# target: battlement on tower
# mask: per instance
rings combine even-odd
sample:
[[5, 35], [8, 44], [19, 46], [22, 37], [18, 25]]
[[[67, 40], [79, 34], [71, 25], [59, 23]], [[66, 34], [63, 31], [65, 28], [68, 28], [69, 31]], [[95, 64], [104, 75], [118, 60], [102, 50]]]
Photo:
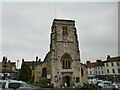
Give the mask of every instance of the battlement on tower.
[[75, 21], [74, 20], [70, 20], [60, 19], [54, 19], [53, 22], [52, 26], [53, 25], [62, 25], [60, 24], [65, 25], [70, 25], [75, 26]]

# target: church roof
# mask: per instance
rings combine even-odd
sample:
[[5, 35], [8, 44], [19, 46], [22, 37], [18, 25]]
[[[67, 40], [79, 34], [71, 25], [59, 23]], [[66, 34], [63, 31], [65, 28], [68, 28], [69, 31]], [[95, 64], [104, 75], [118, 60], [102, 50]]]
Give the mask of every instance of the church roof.
[[49, 51], [46, 55], [44, 59], [44, 62], [49, 60], [51, 57], [51, 51]]
[[29, 66], [32, 66], [33, 61], [24, 61], [25, 64]]

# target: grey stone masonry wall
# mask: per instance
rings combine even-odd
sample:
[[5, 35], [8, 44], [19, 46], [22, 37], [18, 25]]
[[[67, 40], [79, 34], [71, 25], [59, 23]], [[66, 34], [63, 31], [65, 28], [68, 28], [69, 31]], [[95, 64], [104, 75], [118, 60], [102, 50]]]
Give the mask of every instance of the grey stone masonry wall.
[[[80, 55], [78, 42], [77, 37], [75, 25], [75, 21], [73, 20], [62, 20], [54, 19], [52, 27], [51, 39], [50, 50], [52, 51], [52, 55], [55, 55], [52, 57], [54, 57], [52, 61], [52, 66], [51, 64], [52, 72], [55, 74], [52, 74], [53, 81], [54, 83], [55, 76], [62, 78], [65, 76], [69, 76], [70, 78], [70, 82], [74, 81], [73, 80], [73, 77], [79, 77], [79, 78], [81, 77], [80, 72]], [[71, 68], [69, 69], [63, 69], [62, 61], [61, 59], [64, 54], [69, 54], [72, 60], [71, 64]]]
[[66, 82], [69, 88], [70, 86], [70, 85], [74, 83], [76, 85], [81, 84], [79, 83], [87, 82], [87, 75], [83, 74], [86, 76], [81, 76], [81, 67], [84, 69], [82, 70], [86, 70], [86, 67], [83, 67], [81, 66], [80, 59], [80, 55], [79, 44], [78, 40], [77, 35], [75, 24], [75, 21], [73, 20], [68, 20], [54, 19], [51, 29], [51, 34], [50, 47], [50, 51], [47, 53], [43, 63], [36, 66], [37, 69], [38, 67], [38, 70], [35, 69], [37, 73], [37, 70], [39, 74], [36, 73], [37, 76], [34, 76], [37, 78], [34, 80], [38, 81], [37, 80], [42, 77], [40, 75], [43, 73], [41, 72], [44, 67], [47, 68], [47, 76], [50, 76], [51, 81], [54, 85], [56, 87], [58, 82], [60, 82], [61, 85], [64, 85]]

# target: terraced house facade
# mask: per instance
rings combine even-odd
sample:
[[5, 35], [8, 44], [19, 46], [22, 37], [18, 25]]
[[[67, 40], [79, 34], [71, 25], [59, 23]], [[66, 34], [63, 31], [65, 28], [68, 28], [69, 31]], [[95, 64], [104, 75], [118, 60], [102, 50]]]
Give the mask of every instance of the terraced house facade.
[[112, 57], [109, 56], [111, 55], [108, 55], [106, 60], [104, 61], [98, 60], [95, 62], [91, 62], [87, 63], [88, 77], [91, 78], [89, 77], [94, 77], [102, 79], [109, 80], [115, 82], [120, 82], [120, 56]]

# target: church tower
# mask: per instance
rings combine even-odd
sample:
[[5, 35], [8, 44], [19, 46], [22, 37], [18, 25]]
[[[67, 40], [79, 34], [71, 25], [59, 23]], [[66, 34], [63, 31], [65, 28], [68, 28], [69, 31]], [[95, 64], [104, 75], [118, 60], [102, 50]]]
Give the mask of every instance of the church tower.
[[59, 80], [63, 83], [67, 83], [68, 88], [72, 82], [76, 82], [79, 83], [81, 79], [79, 78], [81, 77], [80, 70], [80, 56], [79, 45], [78, 43], [76, 30], [75, 25], [75, 21], [73, 20], [66, 20], [54, 19], [52, 26], [51, 41], [50, 45], [50, 49], [52, 56], [51, 61], [52, 77], [54, 81], [56, 78], [56, 81]]
[[76, 30], [75, 25], [75, 21], [73, 20], [64, 20], [54, 19], [53, 23], [52, 28], [51, 38], [50, 51], [54, 51], [55, 55], [56, 54], [58, 55], [54, 57], [57, 58], [58, 56], [62, 56], [60, 55], [64, 53], [68, 53], [74, 56], [71, 57], [74, 57], [74, 60], [80, 61], [80, 56], [78, 43]]
[[67, 87], [70, 87], [72, 83], [76, 84], [85, 83], [87, 82], [87, 70], [85, 66], [86, 65], [81, 64], [80, 61], [80, 53], [79, 46], [76, 29], [75, 25], [75, 21], [74, 20], [70, 20], [54, 19], [53, 24], [52, 22], [51, 33], [50, 46], [50, 50], [46, 55], [44, 62], [35, 62], [37, 63], [35, 67], [34, 74], [35, 79], [34, 80], [35, 82], [41, 79], [42, 78], [46, 78], [50, 80], [54, 85], [55, 86], [57, 86], [57, 83], [60, 82], [62, 86], [63, 85], [66, 83]]

